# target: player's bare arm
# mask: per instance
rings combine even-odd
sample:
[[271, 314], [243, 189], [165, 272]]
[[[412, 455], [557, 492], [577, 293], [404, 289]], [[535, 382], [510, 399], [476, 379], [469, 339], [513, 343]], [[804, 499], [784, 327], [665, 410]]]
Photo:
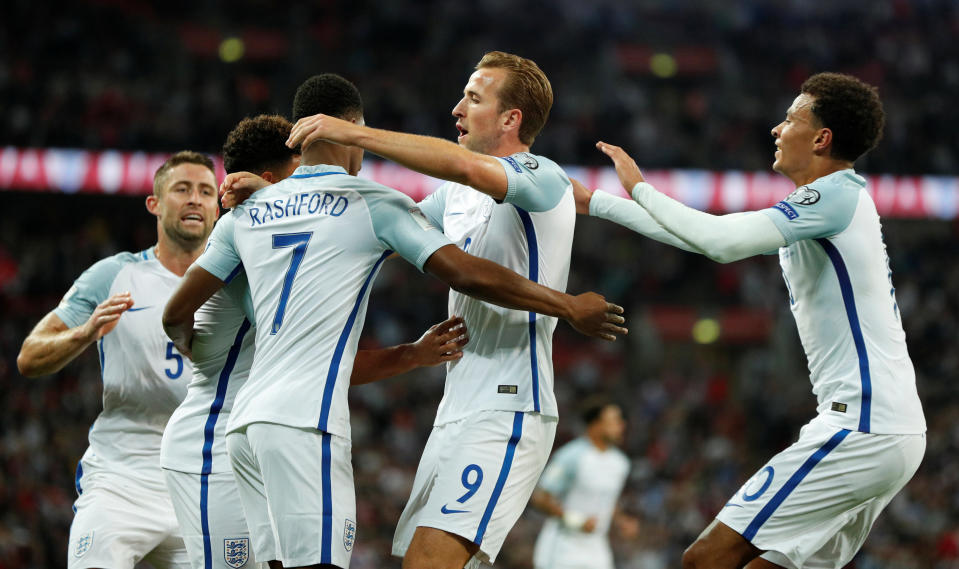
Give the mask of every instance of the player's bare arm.
[[117, 324], [122, 314], [133, 305], [133, 300], [129, 292], [115, 294], [99, 304], [84, 324], [70, 329], [54, 312], [48, 313], [36, 326], [24, 341], [17, 359], [18, 368], [21, 374], [28, 377], [33, 377], [55, 373], [61, 369], [76, 357], [89, 345], [111, 331]]
[[415, 342], [374, 350], [361, 350], [357, 352], [351, 377], [351, 385], [359, 385], [374, 382], [407, 372], [420, 367], [430, 367], [462, 358], [463, 354], [462, 349], [470, 340], [462, 317], [451, 317], [443, 322], [433, 325]]
[[727, 263], [776, 250], [785, 244], [785, 239], [775, 225], [765, 214], [755, 211], [717, 216], [693, 209], [659, 192], [651, 185], [646, 183], [635, 161], [620, 147], [598, 141], [597, 148], [609, 156], [626, 191], [630, 193], [635, 201], [647, 211], [653, 219], [669, 232], [686, 242], [695, 250], [720, 263]]
[[305, 148], [317, 140], [324, 140], [336, 143], [360, 147], [423, 174], [467, 185], [500, 201], [506, 197], [508, 180], [501, 164], [496, 158], [469, 150], [449, 141], [439, 138], [375, 129], [325, 115], [315, 115], [300, 119], [294, 126], [287, 144], [291, 148], [301, 145]]
[[625, 334], [629, 331], [620, 325], [625, 323], [622, 307], [608, 302], [601, 295], [591, 292], [574, 296], [559, 292], [529, 280], [514, 272], [493, 262], [467, 254], [454, 245], [447, 245], [434, 252], [424, 266], [424, 270], [450, 285], [454, 290], [481, 300], [512, 309], [530, 311], [567, 320], [576, 330], [585, 335], [614, 342], [618, 334]]
[[179, 351], [192, 360], [192, 352], [191, 348], [194, 331], [194, 313], [218, 290], [223, 287], [225, 283], [195, 263], [189, 268], [170, 298], [165, 307], [162, 319], [164, 330]]

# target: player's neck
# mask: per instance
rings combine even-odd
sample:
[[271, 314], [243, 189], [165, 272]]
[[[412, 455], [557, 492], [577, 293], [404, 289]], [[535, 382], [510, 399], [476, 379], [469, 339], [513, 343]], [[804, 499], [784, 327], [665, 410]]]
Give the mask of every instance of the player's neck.
[[161, 231], [157, 244], [154, 248], [154, 253], [157, 259], [166, 269], [175, 274], [182, 277], [191, 264], [202, 254], [205, 244], [205, 240], [201, 243], [194, 250], [189, 250], [181, 246], [165, 235]]
[[793, 173], [788, 176], [797, 188], [811, 183], [820, 178], [842, 170], [853, 168], [853, 162], [833, 159], [828, 157], [818, 157], [810, 163], [809, 167], [800, 172]]
[[349, 158], [348, 153], [344, 152], [345, 146], [318, 141], [312, 144], [302, 152], [300, 162], [301, 166], [328, 165], [339, 166], [349, 170]]
[[521, 152], [529, 152], [530, 148], [529, 145], [523, 145], [520, 141], [515, 139], [511, 140], [507, 140], [503, 139], [490, 151], [485, 154], [497, 157], [506, 157]]
[[591, 432], [587, 432], [587, 437], [594, 446], [601, 451], [605, 451], [609, 448], [609, 443], [600, 435]]

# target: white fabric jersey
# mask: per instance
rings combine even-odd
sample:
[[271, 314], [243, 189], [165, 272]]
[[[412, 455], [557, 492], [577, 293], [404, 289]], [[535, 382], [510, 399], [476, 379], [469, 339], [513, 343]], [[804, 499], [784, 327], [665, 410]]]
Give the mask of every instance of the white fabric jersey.
[[269, 422], [294, 427], [319, 429], [348, 439], [350, 435], [347, 391], [360, 332], [365, 318], [370, 283], [392, 248], [420, 270], [435, 250], [451, 243], [435, 230], [407, 196], [379, 184], [347, 175], [343, 168], [321, 165], [299, 167], [291, 177], [257, 192], [232, 212], [222, 217], [211, 236], [210, 245], [197, 264], [224, 281], [242, 261], [249, 281], [256, 323], [256, 355], [246, 386], [238, 393], [227, 431], [237, 430], [253, 422]]
[[194, 474], [207, 474], [232, 471], [225, 445], [226, 426], [237, 392], [246, 381], [253, 361], [255, 331], [251, 329], [252, 309], [245, 273], [241, 270], [223, 289], [216, 292], [195, 314], [194, 336], [192, 346], [194, 375], [184, 400], [172, 415], [164, 433], [161, 449], [161, 464], [163, 468]]
[[89, 432], [89, 445], [78, 466], [78, 480], [84, 469], [105, 469], [124, 474], [165, 491], [159, 458], [161, 437], [168, 419], [185, 395], [192, 373], [190, 361], [179, 353], [163, 331], [161, 317], [167, 301], [180, 279], [157, 260], [152, 248], [135, 254], [124, 252], [102, 260], [92, 266], [79, 277], [54, 312], [70, 329], [83, 324], [99, 304], [115, 293], [129, 291], [135, 304], [121, 316], [116, 327], [97, 342], [103, 382], [103, 409]]
[[[630, 466], [629, 460], [623, 452], [611, 446], [604, 451], [597, 448], [589, 439], [582, 437], [570, 442], [555, 452], [540, 479], [538, 486], [559, 500], [565, 512], [572, 512], [596, 520], [595, 531], [588, 533], [564, 527], [560, 519], [553, 517], [547, 519], [537, 540], [534, 552], [534, 565], [538, 568], [554, 567], [560, 565], [572, 567], [611, 567], [611, 558], [607, 536], [617, 501], [625, 484]], [[604, 560], [610, 563], [598, 564], [598, 560]]]
[[807, 357], [813, 389], [818, 401], [818, 411], [834, 427], [869, 433], [894, 434], [916, 434], [925, 432], [926, 424], [916, 388], [914, 369], [908, 354], [878, 214], [862, 177], [850, 169], [830, 174], [796, 190], [783, 201], [763, 211], [781, 231], [786, 240], [786, 246], [780, 249], [780, 260], [790, 297], [791, 307]]
[[[549, 159], [526, 153], [520, 153], [500, 159], [508, 178], [508, 189], [503, 204], [469, 187], [448, 182], [420, 203], [423, 212], [434, 225], [442, 228], [447, 237], [470, 254], [496, 262], [534, 281], [559, 291], [566, 290], [576, 213], [571, 184], [563, 170]], [[451, 290], [449, 298], [449, 314], [463, 317], [470, 332], [470, 342], [464, 347], [462, 359], [447, 364], [447, 382], [434, 424], [438, 425], [460, 419], [479, 410], [493, 410], [537, 412], [554, 417], [558, 416], [553, 387], [552, 337], [557, 318], [498, 307]]]

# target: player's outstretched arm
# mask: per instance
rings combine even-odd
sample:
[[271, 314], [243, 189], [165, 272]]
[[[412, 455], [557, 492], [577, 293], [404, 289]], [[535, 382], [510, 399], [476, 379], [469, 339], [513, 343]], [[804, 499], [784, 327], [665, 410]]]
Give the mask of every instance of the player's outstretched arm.
[[469, 339], [464, 320], [460, 317], [451, 317], [443, 322], [433, 325], [415, 342], [382, 349], [368, 350], [361, 350], [357, 352], [351, 377], [351, 385], [359, 385], [374, 382], [407, 372], [420, 367], [430, 367], [462, 358], [462, 349], [467, 343]]
[[697, 249], [670, 232], [661, 225], [641, 206], [634, 201], [616, 196], [600, 191], [591, 192], [578, 180], [570, 178], [573, 186], [577, 214], [588, 215], [611, 221], [657, 241], [688, 251], [703, 254], [703, 251]]
[[644, 208], [654, 220], [669, 232], [686, 242], [695, 250], [718, 262], [726, 263], [775, 250], [785, 245], [785, 238], [772, 221], [763, 213], [756, 211], [717, 216], [693, 209], [659, 192], [645, 181], [635, 162], [622, 148], [599, 141], [596, 147], [610, 157], [624, 187], [638, 204]]
[[494, 157], [474, 152], [443, 139], [371, 128], [333, 117], [321, 114], [300, 119], [293, 127], [286, 146], [293, 148], [300, 144], [304, 148], [319, 139], [341, 144], [357, 146], [423, 174], [467, 185], [500, 201], [506, 197], [508, 181], [502, 164]]
[[54, 373], [58, 371], [80, 354], [87, 346], [113, 330], [122, 314], [133, 305], [133, 300], [129, 292], [114, 294], [99, 304], [84, 324], [70, 329], [54, 312], [48, 313], [36, 326], [24, 341], [17, 358], [17, 365], [21, 374], [27, 377], [35, 377]]
[[194, 314], [216, 291], [223, 287], [225, 283], [195, 263], [187, 271], [167, 303], [163, 313], [162, 322], [166, 333], [180, 352], [192, 360], [192, 352], [191, 348], [193, 336]]
[[601, 295], [591, 292], [574, 296], [559, 292], [529, 280], [510, 270], [488, 260], [467, 254], [454, 245], [446, 245], [436, 250], [425, 263], [424, 270], [445, 282], [455, 290], [481, 300], [507, 308], [534, 312], [565, 319], [578, 331], [585, 335], [614, 341], [617, 334], [626, 334], [628, 330], [621, 326], [625, 321], [622, 307], [607, 302]]

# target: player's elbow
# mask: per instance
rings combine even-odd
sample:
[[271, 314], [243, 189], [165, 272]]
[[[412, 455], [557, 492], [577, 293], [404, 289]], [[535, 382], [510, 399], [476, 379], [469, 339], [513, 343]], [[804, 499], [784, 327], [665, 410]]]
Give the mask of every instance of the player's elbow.
[[52, 372], [47, 370], [41, 365], [41, 361], [33, 354], [27, 339], [17, 357], [17, 367], [20, 374], [25, 377], [38, 377]]

